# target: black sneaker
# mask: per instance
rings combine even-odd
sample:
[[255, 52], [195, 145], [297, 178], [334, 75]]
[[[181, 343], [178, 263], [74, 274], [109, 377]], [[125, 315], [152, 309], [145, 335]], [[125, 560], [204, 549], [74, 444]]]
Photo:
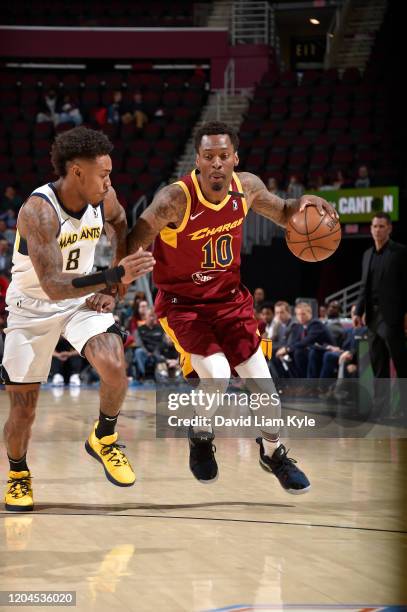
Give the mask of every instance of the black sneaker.
[[265, 471], [273, 473], [277, 478], [284, 489], [291, 494], [302, 494], [307, 492], [311, 487], [309, 480], [301, 470], [295, 466], [296, 460], [292, 459], [287, 456], [288, 451], [282, 443], [274, 452], [271, 458], [264, 454], [264, 449], [261, 436], [255, 440], [260, 446], [260, 456], [259, 461], [260, 465]]
[[191, 472], [197, 480], [204, 484], [212, 483], [218, 478], [218, 468], [214, 454], [217, 448], [213, 445], [214, 433], [202, 431], [195, 433], [191, 427], [188, 433], [190, 452], [189, 464]]

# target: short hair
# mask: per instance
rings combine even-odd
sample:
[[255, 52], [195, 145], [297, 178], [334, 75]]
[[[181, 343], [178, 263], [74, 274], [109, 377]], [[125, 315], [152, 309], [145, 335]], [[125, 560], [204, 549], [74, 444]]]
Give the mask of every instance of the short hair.
[[291, 307], [289, 303], [285, 301], [280, 300], [275, 303], [274, 308], [281, 307], [283, 307], [287, 312], [291, 313]]
[[312, 309], [311, 305], [307, 302], [302, 301], [295, 304], [295, 309], [302, 308], [300, 309], [308, 310], [312, 315]]
[[102, 132], [87, 128], [82, 126], [79, 126], [61, 133], [56, 138], [52, 146], [51, 153], [51, 160], [56, 174], [61, 177], [65, 177], [67, 173], [66, 163], [77, 158], [92, 160], [99, 156], [110, 154], [113, 149], [113, 145], [107, 136]]
[[379, 211], [373, 215], [371, 220], [373, 223], [373, 219], [376, 218], [382, 219], [386, 219], [388, 223], [392, 223], [392, 221], [389, 213], [383, 211]]
[[269, 309], [273, 311], [274, 313], [274, 305], [270, 302], [263, 302], [259, 307], [260, 312], [264, 309]]
[[239, 144], [239, 140], [238, 135], [234, 127], [223, 122], [217, 121], [211, 121], [203, 124], [197, 131], [195, 135], [194, 143], [196, 152], [199, 152], [199, 149], [203, 136], [217, 135], [221, 135], [225, 134], [229, 136], [235, 151], [237, 151]]

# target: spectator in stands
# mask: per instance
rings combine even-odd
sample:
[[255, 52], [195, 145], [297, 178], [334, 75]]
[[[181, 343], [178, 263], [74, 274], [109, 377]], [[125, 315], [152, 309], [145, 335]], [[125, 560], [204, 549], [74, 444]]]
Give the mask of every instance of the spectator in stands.
[[322, 346], [332, 343], [332, 339], [326, 327], [317, 319], [312, 319], [312, 309], [310, 304], [306, 302], [299, 302], [295, 307], [295, 315], [299, 325], [293, 327], [288, 344], [278, 349], [275, 356], [281, 359], [288, 355], [293, 361], [292, 373], [297, 377], [304, 378], [308, 376], [308, 366], [309, 350], [317, 345]]
[[[390, 216], [384, 212], [378, 212], [373, 218], [371, 224], [371, 232], [375, 245], [367, 250], [363, 255], [361, 288], [356, 310], [359, 325], [364, 314], [368, 330], [369, 352], [374, 375], [378, 379], [390, 379], [390, 358], [392, 358], [398, 379], [407, 379], [407, 351], [406, 346], [407, 324], [407, 246], [395, 242], [390, 239], [392, 225]], [[384, 381], [377, 380], [375, 392], [376, 413], [389, 415], [390, 399], [390, 386]], [[400, 390], [401, 413], [407, 411], [407, 392], [405, 383], [401, 383]]]
[[181, 377], [181, 368], [179, 362], [179, 355], [170, 337], [166, 334], [164, 334], [161, 346], [159, 350], [160, 355], [164, 358], [164, 361], [157, 363], [156, 374], [157, 381], [164, 382], [169, 379], [175, 379]]
[[297, 199], [301, 198], [304, 193], [305, 189], [303, 184], [301, 183], [296, 175], [291, 175], [289, 181], [287, 188], [287, 197], [290, 198]]
[[63, 99], [60, 105], [57, 106], [57, 110], [56, 114], [57, 116], [56, 123], [71, 123], [73, 127], [83, 124], [83, 118], [78, 106], [73, 102], [70, 95], [66, 94]]
[[270, 303], [263, 302], [260, 308], [260, 318], [264, 323], [264, 329], [261, 333], [262, 337], [266, 338], [271, 339], [273, 334], [273, 324], [274, 312], [273, 305]]
[[113, 91], [113, 102], [108, 106], [107, 113], [107, 119], [108, 123], [117, 124], [121, 123], [122, 117], [125, 113], [126, 109], [125, 105], [123, 101], [123, 93], [119, 90]]
[[9, 212], [11, 212], [15, 220], [23, 201], [22, 197], [18, 195], [16, 188], [12, 185], [8, 185], [5, 189], [3, 197], [0, 204], [0, 218], [4, 218], [9, 215]]
[[0, 239], [6, 240], [7, 241], [9, 246], [9, 250], [11, 251], [14, 244], [16, 232], [15, 229], [8, 228], [5, 220], [4, 219], [0, 219]]
[[48, 122], [52, 122], [56, 124], [58, 120], [57, 110], [59, 103], [56, 91], [54, 89], [50, 89], [44, 96], [40, 104], [39, 111], [37, 114], [37, 123]]
[[127, 325], [128, 326], [133, 315], [138, 313], [138, 305], [140, 301], [146, 301], [146, 295], [144, 291], [137, 291], [134, 295], [132, 305], [129, 304], [124, 308], [122, 313]]
[[331, 300], [327, 306], [326, 313], [327, 317], [325, 323], [326, 327], [329, 332], [332, 342], [322, 346], [317, 346], [310, 349], [309, 356], [309, 365], [307, 375], [310, 378], [319, 378], [323, 367], [323, 362], [326, 352], [341, 352], [346, 336], [346, 331], [341, 320], [341, 304], [336, 300]]
[[325, 394], [325, 398], [330, 397], [334, 391], [334, 388], [330, 388], [332, 379], [353, 377], [357, 375], [357, 351], [358, 341], [362, 339], [367, 333], [367, 328], [360, 325], [360, 320], [356, 315], [356, 304], [351, 307], [352, 328], [347, 330], [341, 347], [328, 346], [326, 351], [323, 356], [322, 365], [319, 375], [321, 379], [321, 392]]
[[273, 354], [280, 348], [288, 343], [288, 338], [294, 322], [292, 318], [290, 305], [285, 301], [276, 301], [276, 303], [274, 307], [273, 332], [271, 337], [273, 341]]
[[326, 178], [321, 174], [314, 176], [309, 185], [309, 189], [320, 191], [324, 191], [333, 190], [333, 186], [329, 184], [329, 183]]
[[282, 359], [276, 357], [276, 353], [281, 347], [289, 344], [292, 330], [294, 325], [299, 325], [292, 318], [290, 305], [285, 301], [276, 301], [274, 308], [274, 313], [273, 326], [271, 338], [272, 342], [272, 357], [268, 364], [271, 372], [274, 378], [280, 378], [285, 377], [288, 370], [286, 359], [290, 360], [288, 355]]
[[340, 303], [336, 300], [332, 300], [328, 303], [326, 312], [327, 316], [326, 324], [332, 337], [333, 343], [337, 346], [341, 346], [344, 340], [345, 334], [345, 330], [342, 323], [341, 318], [341, 314], [342, 308]]
[[67, 382], [70, 386], [77, 387], [81, 386], [80, 373], [86, 363], [86, 361], [65, 339], [61, 337], [53, 353], [50, 375], [53, 386], [63, 386]]
[[259, 308], [254, 309], [254, 316], [257, 321], [258, 331], [261, 337], [263, 337], [264, 331], [265, 333], [266, 324], [263, 317], [261, 313], [261, 307], [257, 307]]
[[143, 98], [141, 92], [135, 92], [133, 95], [133, 100], [129, 105], [127, 111], [123, 114], [122, 118], [122, 122], [126, 124], [135, 121], [137, 129], [142, 130], [144, 126], [148, 121], [148, 119], [143, 102]]
[[369, 175], [369, 171], [366, 165], [361, 165], [358, 169], [358, 177], [355, 182], [355, 187], [358, 188], [369, 188], [371, 185], [371, 180]]
[[326, 309], [327, 311], [327, 309], [325, 305], [320, 305], [318, 311], [319, 315], [319, 319], [321, 322], [326, 323], [327, 319]]
[[259, 309], [265, 300], [265, 292], [263, 288], [259, 287], [254, 290], [253, 294], [254, 308], [255, 310]]
[[132, 334], [141, 326], [146, 324], [147, 316], [149, 309], [148, 302], [144, 299], [139, 299], [135, 297], [133, 305], [133, 310], [132, 315], [127, 324], [128, 331]]
[[148, 369], [155, 371], [157, 364], [165, 362], [165, 359], [161, 353], [161, 349], [163, 340], [164, 333], [162, 327], [158, 324], [157, 317], [153, 309], [148, 309], [145, 324], [138, 327], [137, 334], [136, 347], [134, 357], [140, 379], [144, 379]]
[[337, 170], [334, 176], [334, 178], [332, 184], [333, 189], [337, 190], [348, 187], [349, 186], [344, 174], [342, 170]]
[[286, 199], [286, 193], [282, 190], [279, 189], [279, 185], [277, 179], [271, 176], [268, 180], [267, 186], [270, 193], [272, 193], [283, 199]]
[[6, 277], [8, 279], [11, 273], [12, 257], [10, 251], [9, 245], [6, 239], [0, 239], [0, 276]]

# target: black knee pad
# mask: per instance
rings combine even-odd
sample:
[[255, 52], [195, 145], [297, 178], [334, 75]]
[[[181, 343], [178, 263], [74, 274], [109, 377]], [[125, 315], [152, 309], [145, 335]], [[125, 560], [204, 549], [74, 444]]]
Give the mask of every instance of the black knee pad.
[[0, 384], [7, 385], [24, 385], [41, 384], [39, 380], [36, 384], [36, 382], [15, 382], [11, 381], [9, 376], [5, 368], [1, 363], [0, 370]]

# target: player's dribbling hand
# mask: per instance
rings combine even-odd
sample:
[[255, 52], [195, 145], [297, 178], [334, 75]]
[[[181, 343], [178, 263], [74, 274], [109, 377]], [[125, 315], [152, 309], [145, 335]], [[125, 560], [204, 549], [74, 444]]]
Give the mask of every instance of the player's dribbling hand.
[[318, 196], [312, 195], [305, 195], [300, 198], [300, 206], [299, 211], [302, 212], [305, 210], [306, 206], [315, 206], [322, 217], [327, 212], [333, 219], [339, 219], [339, 216], [335, 208], [328, 202], [324, 199]]
[[116, 304], [115, 296], [99, 293], [96, 293], [86, 299], [86, 305], [90, 310], [94, 310], [100, 313], [104, 313], [113, 312]]
[[138, 278], [152, 271], [155, 263], [155, 261], [150, 251], [145, 251], [140, 247], [135, 253], [124, 258], [118, 263], [125, 268], [125, 273], [121, 280], [122, 284], [129, 284]]

